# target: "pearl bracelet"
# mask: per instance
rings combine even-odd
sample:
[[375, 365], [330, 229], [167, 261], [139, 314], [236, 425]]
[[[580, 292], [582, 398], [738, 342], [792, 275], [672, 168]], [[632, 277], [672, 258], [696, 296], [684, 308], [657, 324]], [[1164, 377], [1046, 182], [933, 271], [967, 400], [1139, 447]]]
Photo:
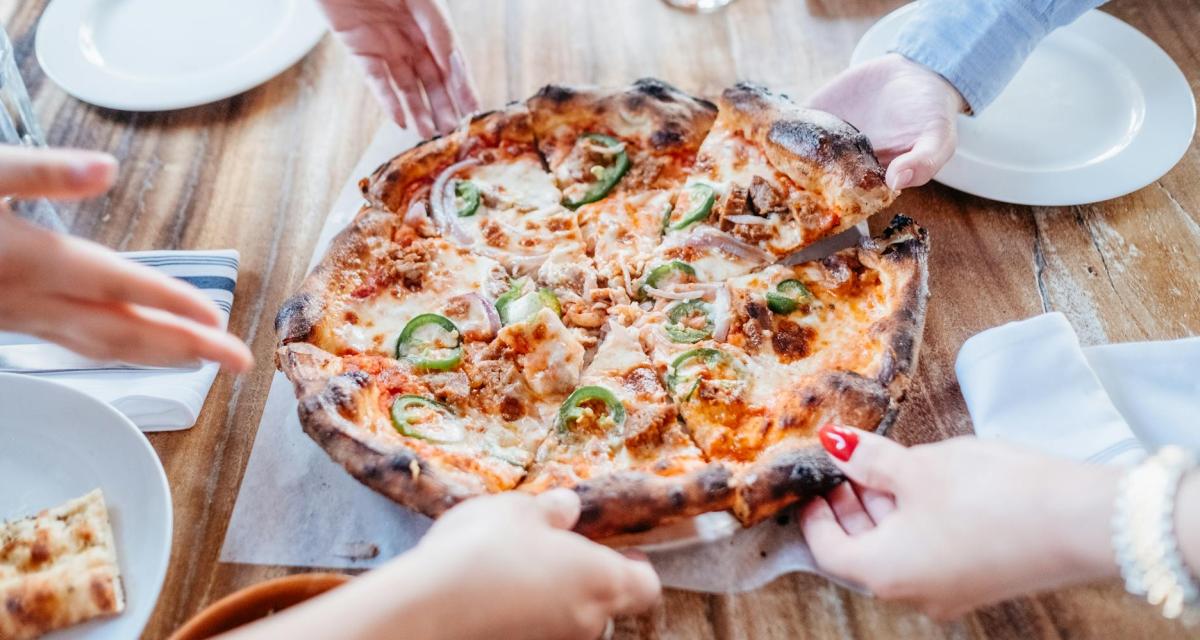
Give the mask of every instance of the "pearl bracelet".
[[1200, 584], [1190, 572], [1179, 549], [1174, 517], [1177, 492], [1184, 474], [1197, 466], [1197, 460], [1192, 453], [1178, 446], [1167, 446], [1124, 474], [1118, 489], [1113, 520], [1113, 544], [1117, 562], [1128, 593], [1144, 596], [1151, 605], [1162, 608], [1162, 614], [1168, 618], [1178, 618], [1184, 611], [1184, 607], [1200, 600]]

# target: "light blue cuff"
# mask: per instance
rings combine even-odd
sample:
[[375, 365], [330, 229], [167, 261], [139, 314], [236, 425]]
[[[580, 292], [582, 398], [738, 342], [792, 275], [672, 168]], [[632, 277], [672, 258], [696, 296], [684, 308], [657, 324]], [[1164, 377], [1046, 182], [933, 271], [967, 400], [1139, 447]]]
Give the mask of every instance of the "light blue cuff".
[[921, 0], [911, 19], [902, 27], [891, 50], [927, 67], [941, 75], [957, 88], [973, 112], [978, 113], [992, 102], [1009, 82], [1038, 43], [1055, 28], [1072, 21], [1089, 9], [1102, 4], [1103, 0], [974, 0], [967, 2], [959, 0]]

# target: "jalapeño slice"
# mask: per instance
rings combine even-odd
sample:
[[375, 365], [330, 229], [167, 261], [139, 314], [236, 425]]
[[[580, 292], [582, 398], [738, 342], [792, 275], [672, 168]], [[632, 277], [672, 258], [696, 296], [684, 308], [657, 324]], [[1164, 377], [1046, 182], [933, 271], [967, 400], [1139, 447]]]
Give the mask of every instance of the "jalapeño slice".
[[669, 277], [675, 274], [679, 274], [684, 277], [696, 277], [696, 270], [689, 264], [680, 260], [673, 260], [669, 262], [657, 265], [648, 272], [638, 290], [639, 296], [645, 298], [646, 294], [645, 287], [659, 288], [660, 284]]
[[[562, 204], [569, 209], [574, 210], [585, 204], [597, 201], [605, 197], [615, 186], [628, 170], [631, 165], [628, 154], [622, 149], [612, 154], [608, 166], [596, 165], [590, 168], [590, 172], [595, 179], [580, 198], [576, 199], [564, 197]], [[597, 143], [610, 150], [620, 146], [621, 142], [610, 136], [598, 133], [587, 133], [580, 137], [580, 141], [589, 141]]]
[[[666, 332], [672, 341], [679, 343], [694, 343], [712, 336], [714, 325], [711, 306], [706, 302], [698, 299], [679, 303], [671, 307], [667, 313], [669, 322], [665, 327]], [[703, 319], [703, 328], [697, 328], [695, 321], [698, 317]]]
[[559, 316], [562, 312], [560, 302], [554, 292], [548, 288], [542, 288], [524, 293], [528, 281], [523, 278], [513, 282], [510, 290], [497, 298], [496, 305], [497, 312], [503, 325], [507, 325], [527, 320], [543, 308], [549, 309]]
[[707, 219], [710, 214], [714, 204], [716, 195], [715, 189], [710, 185], [702, 183], [694, 183], [687, 188], [688, 199], [692, 206], [682, 217], [679, 221], [668, 227], [673, 230], [679, 230], [684, 229], [693, 224]]
[[443, 444], [458, 442], [465, 438], [465, 429], [452, 413], [449, 407], [437, 401], [417, 395], [400, 395], [393, 401], [390, 412], [394, 427], [404, 435]]
[[777, 285], [775, 291], [770, 291], [766, 293], [767, 306], [772, 312], [783, 315], [791, 314], [799, 308], [801, 304], [808, 302], [812, 299], [812, 294], [802, 282], [794, 279], [789, 279], [781, 282]]
[[397, 358], [407, 360], [420, 368], [434, 370], [445, 370], [453, 368], [460, 363], [462, 355], [462, 335], [454, 323], [446, 317], [433, 313], [425, 313], [417, 316], [408, 322], [401, 332], [397, 341], [395, 354]]
[[[558, 413], [557, 428], [564, 433], [570, 430], [575, 423], [587, 416], [595, 416], [596, 421], [606, 428], [618, 427], [624, 423], [626, 415], [624, 406], [611, 391], [604, 387], [592, 385], [578, 388], [570, 394], [561, 406]], [[595, 406], [599, 402], [603, 407], [603, 412], [597, 412]]]
[[469, 217], [474, 215], [478, 210], [480, 205], [481, 199], [480, 191], [477, 185], [469, 181], [458, 181], [454, 187], [455, 195], [456, 212], [458, 217]]
[[712, 348], [697, 348], [682, 353], [672, 361], [667, 379], [668, 390], [676, 398], [682, 401], [690, 401], [702, 380], [728, 380], [735, 381], [743, 378], [744, 374], [731, 356], [720, 350]]

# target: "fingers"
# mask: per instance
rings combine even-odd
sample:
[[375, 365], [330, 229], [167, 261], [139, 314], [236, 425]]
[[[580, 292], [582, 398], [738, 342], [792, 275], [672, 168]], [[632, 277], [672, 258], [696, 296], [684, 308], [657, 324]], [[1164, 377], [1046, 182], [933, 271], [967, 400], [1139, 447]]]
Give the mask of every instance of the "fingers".
[[360, 56], [364, 70], [368, 77], [368, 84], [372, 92], [388, 114], [401, 127], [406, 126], [406, 112], [403, 104], [397, 94], [397, 88], [393, 86], [391, 73], [388, 63], [381, 58], [370, 56]]
[[430, 137], [436, 133], [436, 129], [432, 115], [426, 101], [416, 72], [408, 61], [402, 59], [388, 61], [388, 67], [392, 80], [399, 91], [400, 97], [412, 118], [412, 123], [422, 137]]
[[78, 149], [57, 149], [37, 148], [9, 145], [0, 145], [0, 194], [21, 198], [79, 199], [97, 195], [106, 191], [114, 181], [117, 169], [117, 161], [110, 154]]
[[[435, 91], [444, 93], [452, 105], [450, 111], [461, 117], [478, 110], [478, 98], [472, 86], [466, 66], [458, 49], [455, 36], [443, 7], [435, 0], [410, 0], [406, 5], [417, 33], [410, 34], [410, 38], [417, 42], [424, 42], [432, 63], [436, 65], [439, 78]], [[430, 82], [425, 79], [426, 73], [420, 69], [426, 88], [430, 92]]]
[[92, 302], [56, 296], [39, 296], [35, 294], [27, 297], [21, 312], [25, 317], [15, 317], [22, 328], [44, 338], [61, 344], [86, 356], [101, 360], [111, 360], [155, 366], [186, 365], [202, 360], [214, 361], [235, 372], [246, 371], [254, 362], [248, 347], [235, 337], [218, 329], [200, 324], [157, 310], [125, 304]]
[[875, 524], [879, 524], [896, 509], [895, 499], [891, 494], [873, 489], [854, 486], [859, 498], [864, 508]]
[[619, 562], [615, 579], [614, 595], [609, 608], [609, 615], [627, 615], [640, 613], [654, 606], [661, 597], [661, 582], [648, 560], [632, 558], [613, 553]]
[[861, 582], [859, 571], [858, 549], [863, 538], [854, 538], [843, 529], [829, 503], [823, 498], [818, 497], [810, 501], [800, 513], [800, 525], [806, 541], [818, 566], [823, 570], [842, 577]]
[[917, 139], [911, 150], [896, 157], [888, 166], [885, 177], [886, 182], [891, 189], [898, 190], [922, 185], [929, 182], [953, 155], [956, 144], [956, 120], [951, 117], [931, 124]]
[[535, 499], [537, 508], [548, 524], [557, 529], [570, 529], [575, 525], [579, 518], [581, 506], [578, 494], [569, 489], [561, 488], [548, 491], [538, 495]]
[[827, 496], [827, 500], [843, 530], [850, 536], [856, 536], [874, 528], [875, 522], [866, 510], [850, 482], [843, 482], [832, 490]]
[[447, 91], [446, 82], [443, 78], [442, 73], [429, 55], [419, 55], [416, 61], [416, 71], [423, 87], [430, 106], [430, 111], [436, 131], [444, 133], [454, 128], [457, 120], [457, 114], [455, 106]]
[[898, 482], [907, 453], [905, 447], [887, 438], [863, 430], [829, 424], [819, 430], [819, 438], [835, 464], [855, 483], [863, 487], [884, 491], [896, 495]]

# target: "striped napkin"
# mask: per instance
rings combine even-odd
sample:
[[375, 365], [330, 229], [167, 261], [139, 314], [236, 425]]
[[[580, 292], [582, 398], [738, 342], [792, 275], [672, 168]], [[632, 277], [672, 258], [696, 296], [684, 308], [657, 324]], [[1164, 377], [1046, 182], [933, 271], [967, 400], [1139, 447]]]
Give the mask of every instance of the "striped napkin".
[[[106, 402], [125, 415], [143, 431], [169, 431], [189, 428], [195, 423], [220, 366], [214, 363], [206, 363], [198, 369], [187, 371], [131, 370], [102, 370], [47, 374], [30, 374], [66, 385]], [[121, 253], [123, 257], [158, 270], [196, 286], [214, 302], [222, 314], [222, 327], [227, 326], [238, 274], [239, 254], [234, 250], [210, 250], [206, 251], [146, 251]], [[0, 337], [0, 344], [34, 344], [43, 342], [30, 336], [7, 334]]]

